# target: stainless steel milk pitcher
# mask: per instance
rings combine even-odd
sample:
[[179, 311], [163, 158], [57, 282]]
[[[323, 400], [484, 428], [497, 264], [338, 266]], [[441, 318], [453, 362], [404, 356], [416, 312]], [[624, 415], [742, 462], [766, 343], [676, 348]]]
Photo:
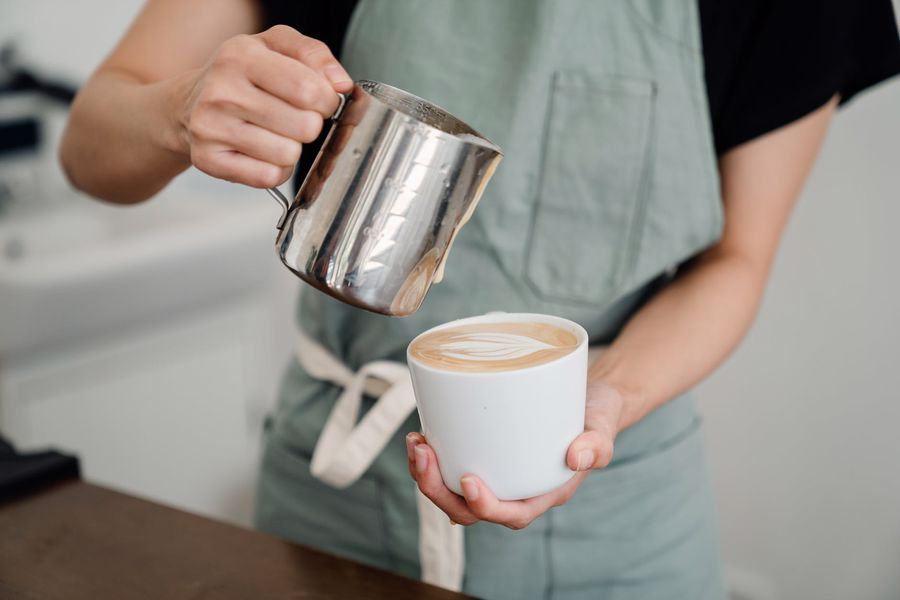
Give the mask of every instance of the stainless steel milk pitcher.
[[451, 243], [472, 212], [502, 156], [500, 148], [444, 110], [402, 90], [374, 81], [357, 81], [352, 92], [343, 98], [322, 148], [292, 203], [275, 189], [268, 190], [283, 206], [276, 248], [283, 263], [308, 284], [344, 302], [373, 312], [403, 317], [417, 311], [432, 283], [440, 280]]

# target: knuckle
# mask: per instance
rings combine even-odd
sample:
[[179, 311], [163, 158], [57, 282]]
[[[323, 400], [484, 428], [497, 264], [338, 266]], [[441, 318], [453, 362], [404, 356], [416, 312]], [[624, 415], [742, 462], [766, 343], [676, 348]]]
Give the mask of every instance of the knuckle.
[[426, 477], [419, 473], [414, 471], [414, 477], [419, 488], [422, 493], [436, 504], [435, 499], [437, 488], [434, 482], [431, 481]]
[[298, 125], [297, 140], [303, 143], [310, 143], [316, 140], [322, 130], [324, 123], [323, 118], [318, 113], [309, 113], [304, 114]]
[[215, 133], [215, 127], [212, 119], [208, 119], [202, 111], [192, 115], [188, 127], [188, 132], [192, 140], [208, 140], [213, 138]]
[[197, 105], [200, 110], [204, 111], [234, 113], [248, 110], [248, 103], [244, 95], [238, 92], [236, 87], [218, 79], [211, 79], [205, 85], [198, 98]]
[[283, 24], [276, 24], [268, 29], [265, 33], [268, 34], [283, 36], [284, 35], [289, 35], [297, 33], [295, 30], [288, 26]]
[[273, 187], [279, 185], [282, 180], [282, 171], [278, 166], [266, 164], [267, 165], [261, 165], [252, 176], [255, 187]]
[[285, 150], [285, 158], [286, 162], [284, 164], [286, 167], [295, 165], [298, 161], [301, 155], [302, 149], [302, 145], [298, 142], [293, 142], [288, 144]]
[[213, 77], [206, 81], [198, 99], [198, 105], [205, 107], [209, 107], [218, 106], [228, 98], [227, 85], [218, 78]]
[[331, 52], [328, 46], [323, 42], [314, 38], [307, 38], [305, 42], [303, 50], [301, 52], [302, 59], [307, 60], [322, 59], [331, 57]]
[[297, 105], [306, 108], [314, 106], [319, 98], [320, 93], [314, 82], [308, 78], [301, 78], [295, 88], [295, 101]]
[[439, 496], [440, 488], [440, 484], [425, 477], [420, 476], [418, 480], [421, 491], [436, 504], [439, 504], [436, 500]]
[[293, 156], [293, 143], [285, 140], [283, 142], [275, 144], [271, 146], [268, 153], [271, 159], [271, 162], [283, 168], [294, 163]]
[[527, 519], [521, 518], [517, 518], [505, 523], [506, 527], [512, 530], [517, 531], [524, 529], [529, 525], [531, 521]]
[[223, 64], [238, 64], [242, 62], [254, 43], [250, 35], [240, 34], [229, 39], [222, 43], [216, 55], [216, 62]]
[[608, 438], [602, 438], [597, 445], [597, 458], [595, 464], [595, 468], [603, 468], [609, 465], [613, 457], [614, 448], [612, 440]]
[[191, 160], [193, 165], [199, 170], [211, 176], [231, 182], [237, 181], [238, 177], [227, 164], [223, 164], [215, 157], [214, 153], [206, 151], [205, 148], [191, 151]]
[[500, 522], [501, 520], [493, 512], [482, 507], [476, 504], [469, 504], [468, 507], [472, 514], [480, 520], [488, 521], [493, 522]]
[[201, 146], [197, 145], [192, 145], [190, 151], [191, 163], [200, 170], [208, 173], [212, 166], [209, 153]]

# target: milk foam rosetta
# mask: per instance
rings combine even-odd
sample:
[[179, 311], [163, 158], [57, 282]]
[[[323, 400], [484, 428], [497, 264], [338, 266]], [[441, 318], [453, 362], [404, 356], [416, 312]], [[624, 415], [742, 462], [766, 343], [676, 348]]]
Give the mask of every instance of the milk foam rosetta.
[[430, 367], [447, 370], [471, 372], [492, 372], [527, 368], [555, 360], [574, 351], [578, 345], [578, 339], [571, 331], [551, 324], [538, 322], [502, 322], [498, 323], [482, 322], [451, 327], [424, 334], [412, 343], [409, 350], [411, 356]]

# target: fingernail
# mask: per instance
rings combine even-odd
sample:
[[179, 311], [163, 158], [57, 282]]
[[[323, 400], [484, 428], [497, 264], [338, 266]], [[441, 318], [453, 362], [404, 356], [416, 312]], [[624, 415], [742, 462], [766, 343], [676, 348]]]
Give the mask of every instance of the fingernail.
[[415, 468], [418, 473], [424, 473], [427, 468], [428, 464], [428, 458], [427, 453], [424, 447], [417, 445], [414, 450], [415, 458]]
[[459, 524], [457, 523], [451, 518], [449, 521], [451, 525], [451, 526], [455, 526]]
[[578, 453], [578, 459], [577, 470], [580, 471], [586, 470], [592, 466], [594, 462], [594, 455], [592, 451], [588, 449], [584, 449]]
[[333, 64], [325, 67], [324, 72], [327, 78], [334, 84], [346, 82], [351, 80], [348, 74], [343, 68], [336, 64]]
[[464, 477], [461, 480], [461, 485], [463, 493], [467, 501], [472, 501], [477, 500], [479, 493], [478, 485], [472, 478]]
[[415, 446], [416, 436], [414, 432], [411, 432], [406, 435], [406, 446], [407, 452], [409, 457], [412, 458], [412, 454]]

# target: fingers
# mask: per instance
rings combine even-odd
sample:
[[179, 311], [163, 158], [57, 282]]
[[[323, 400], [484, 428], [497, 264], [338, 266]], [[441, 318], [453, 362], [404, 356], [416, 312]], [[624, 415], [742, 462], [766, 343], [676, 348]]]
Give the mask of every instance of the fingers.
[[333, 115], [340, 103], [340, 99], [330, 82], [309, 66], [276, 52], [266, 52], [264, 59], [253, 61], [247, 65], [247, 76], [254, 85], [298, 108], [306, 110], [313, 110], [327, 118]]
[[552, 507], [561, 505], [569, 500], [588, 473], [578, 473], [563, 486], [546, 494], [524, 500], [510, 501], [499, 501], [491, 490], [475, 475], [467, 475], [461, 478], [461, 485], [468, 508], [478, 519], [503, 525], [516, 531], [526, 527]]
[[320, 113], [309, 110], [300, 110], [284, 101], [258, 89], [253, 88], [244, 95], [239, 103], [235, 103], [232, 114], [242, 120], [253, 124], [289, 139], [304, 143], [310, 143], [318, 137], [324, 127], [324, 120]]
[[585, 431], [576, 438], [569, 446], [566, 457], [566, 464], [573, 470], [582, 471], [607, 467], [613, 457], [614, 443], [623, 409], [623, 399], [621, 394], [613, 387], [601, 381], [589, 382], [585, 414]]
[[251, 157], [280, 167], [291, 168], [295, 165], [299, 159], [302, 148], [301, 143], [279, 135], [250, 123], [240, 122], [233, 127], [233, 133], [226, 142], [232, 149]]
[[442, 479], [435, 454], [428, 444], [424, 442], [424, 438], [417, 434], [411, 434], [407, 438], [407, 446], [411, 473], [422, 493], [447, 514], [451, 521], [463, 525], [469, 525], [479, 521], [468, 508], [464, 499], [447, 488]]
[[200, 170], [214, 177], [259, 188], [275, 187], [288, 179], [292, 173], [293, 168], [281, 167], [247, 156], [223, 146], [206, 145], [201, 152], [192, 150], [192, 162]]
[[416, 479], [415, 462], [414, 449], [417, 444], [425, 442], [425, 438], [421, 434], [414, 432], [409, 432], [406, 437], [406, 444], [408, 463], [408, 467], [410, 475], [414, 480]]
[[476, 476], [468, 475], [461, 478], [460, 482], [468, 508], [479, 519], [501, 524], [516, 530], [526, 527], [538, 515], [532, 515], [522, 502], [513, 501], [509, 502], [501, 502]]
[[608, 432], [600, 430], [590, 430], [582, 433], [574, 440], [568, 449], [566, 457], [566, 462], [570, 469], [577, 471], [587, 471], [606, 467], [612, 459], [613, 453], [613, 438]]
[[[302, 148], [301, 143], [235, 117], [223, 112], [195, 115], [190, 124], [192, 162], [203, 171], [221, 170], [222, 152], [233, 151], [272, 165], [271, 173], [280, 173], [292, 170], [299, 158]], [[270, 174], [265, 181], [270, 181], [276, 177]]]
[[[502, 501], [475, 475], [467, 474], [461, 478], [460, 483], [464, 496], [460, 497], [447, 488], [442, 479], [438, 468], [436, 455], [421, 434], [409, 433], [406, 439], [409, 473], [416, 481], [422, 493], [446, 513], [452, 521], [466, 526], [481, 520], [502, 525], [514, 530], [523, 529], [551, 508], [567, 503], [590, 471], [586, 469], [578, 472], [564, 485], [548, 493], [524, 500]], [[589, 444], [592, 451], [599, 447], [587, 434], [582, 434], [575, 442]], [[579, 448], [574, 441], [572, 447]]]
[[578, 472], [563, 486], [546, 494], [529, 499], [513, 501], [500, 501], [493, 493], [476, 475], [465, 475], [460, 482], [464, 497], [460, 497], [448, 489], [441, 478], [435, 454], [420, 433], [409, 433], [406, 439], [409, 472], [416, 481], [421, 491], [449, 516], [452, 521], [465, 525], [472, 524], [480, 520], [499, 524], [515, 530], [523, 529], [552, 507], [564, 504], [568, 501], [590, 471]]
[[[212, 76], [207, 85], [213, 82], [220, 86], [223, 82], [235, 84], [248, 81], [259, 88], [301, 109], [314, 110], [326, 117], [333, 115], [340, 101], [332, 83], [321, 73], [303, 62], [271, 48], [264, 38], [265, 33], [257, 36], [237, 36], [226, 41], [218, 49], [210, 68]], [[231, 99], [244, 88], [235, 89], [233, 84], [224, 96]], [[305, 37], [294, 31], [296, 36]]]
[[433, 450], [426, 444], [418, 444], [414, 449], [416, 480], [421, 492], [437, 506], [443, 510], [453, 522], [463, 525], [469, 525], [479, 521], [468, 508], [464, 499], [451, 491], [443, 482]]
[[327, 45], [319, 40], [306, 36], [291, 28], [283, 25], [277, 25], [258, 35], [266, 45], [274, 51], [301, 62], [314, 70], [330, 82], [336, 91], [343, 92], [349, 91], [352, 86], [352, 81], [349, 75], [332, 54]]

